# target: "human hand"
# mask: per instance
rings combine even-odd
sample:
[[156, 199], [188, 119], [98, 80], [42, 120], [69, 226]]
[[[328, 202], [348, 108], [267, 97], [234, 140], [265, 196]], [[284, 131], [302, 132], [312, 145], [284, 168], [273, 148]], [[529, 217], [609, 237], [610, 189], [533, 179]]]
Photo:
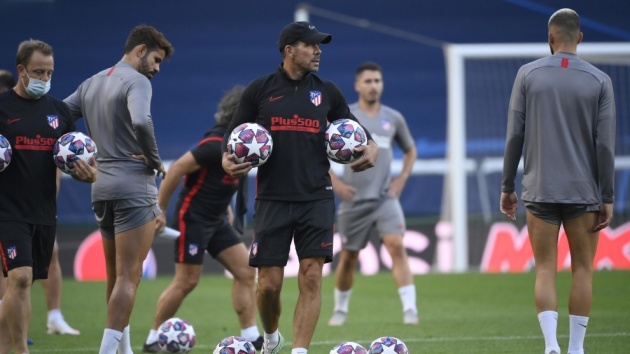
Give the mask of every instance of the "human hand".
[[602, 203], [599, 213], [597, 225], [594, 227], [594, 231], [597, 232], [609, 226], [613, 216], [613, 209], [614, 203]]
[[516, 219], [516, 212], [518, 205], [518, 198], [515, 192], [507, 193], [502, 191], [500, 201], [500, 211], [507, 216], [510, 220], [515, 221]]
[[[156, 176], [158, 177], [162, 176], [162, 180], [165, 177], [167, 172], [163, 164], [159, 164], [161, 165], [156, 169]], [[148, 167], [148, 159], [142, 154], [132, 154], [131, 157], [138, 160], [142, 160]]]
[[339, 182], [334, 185], [333, 188], [335, 192], [342, 200], [347, 201], [352, 201], [356, 192], [356, 188], [351, 185], [339, 181]]
[[360, 172], [375, 166], [379, 151], [378, 146], [373, 140], [369, 140], [367, 144], [358, 147], [354, 150], [363, 154], [360, 158], [350, 165], [351, 169], [355, 172]]
[[222, 159], [222, 166], [226, 173], [230, 175], [235, 178], [239, 178], [246, 175], [252, 168], [251, 162], [237, 163], [234, 155], [224, 151]]
[[72, 177], [80, 181], [88, 183], [93, 183], [96, 181], [97, 175], [96, 161], [93, 155], [89, 160], [89, 162], [79, 159], [73, 163], [74, 172], [72, 175]]
[[148, 167], [148, 159], [142, 154], [138, 154], [140, 155], [132, 154], [131, 157], [138, 160], [142, 160]]
[[166, 221], [165, 210], [163, 210], [163, 211], [156, 219], [155, 232], [156, 234], [162, 232], [164, 229], [166, 225]]
[[400, 197], [401, 194], [404, 187], [406, 183], [406, 179], [403, 178], [399, 176], [392, 178], [387, 192], [389, 196], [396, 198]]
[[167, 173], [167, 172], [163, 164], [159, 164], [161, 165], [158, 167], [156, 176], [159, 177], [160, 177], [161, 174], [162, 179], [164, 179]]

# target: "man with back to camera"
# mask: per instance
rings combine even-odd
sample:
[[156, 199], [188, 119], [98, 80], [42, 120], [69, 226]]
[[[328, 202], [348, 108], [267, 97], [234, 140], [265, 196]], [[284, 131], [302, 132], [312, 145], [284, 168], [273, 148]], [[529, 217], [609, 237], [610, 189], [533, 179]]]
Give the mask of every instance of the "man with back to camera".
[[159, 73], [161, 63], [172, 55], [174, 49], [164, 35], [152, 26], [140, 25], [131, 30], [126, 42], [122, 59], [112, 67], [104, 70], [85, 80], [76, 91], [64, 100], [74, 118], [84, 117], [88, 131], [99, 149], [97, 157], [99, 178], [92, 188], [92, 206], [102, 237], [107, 273], [107, 318], [99, 354], [127, 354], [132, 352], [129, 335], [129, 320], [135, 303], [136, 293], [142, 274], [142, 265], [151, 246], [155, 232], [156, 218], [161, 212], [157, 204], [156, 171], [158, 177], [166, 174], [158, 152], [150, 109], [153, 88], [149, 80]]
[[[18, 80], [13, 89], [0, 94], [0, 132], [11, 144], [13, 151], [11, 163], [0, 175], [0, 255], [4, 276], [8, 277], [7, 286], [0, 308], [0, 354], [8, 354], [12, 346], [16, 353], [28, 353], [27, 335], [31, 311], [31, 287], [34, 280], [48, 278], [48, 270], [53, 252], [56, 231], [58, 170], [52, 157], [53, 146], [59, 137], [76, 129], [65, 103], [47, 94], [50, 88], [54, 65], [53, 48], [43, 41], [30, 39], [19, 44], [16, 57]], [[90, 183], [96, 179], [96, 169], [80, 159], [75, 165], [75, 179]]]
[[[382, 69], [377, 63], [366, 62], [357, 67], [354, 86], [359, 96], [358, 102], [350, 105], [351, 112], [358, 118], [362, 126], [369, 130], [379, 146], [379, 158], [374, 169], [355, 174], [348, 166], [344, 166], [342, 179], [330, 171], [334, 191], [341, 199], [337, 216], [337, 229], [342, 239], [342, 249], [335, 275], [334, 312], [328, 323], [331, 326], [341, 326], [346, 322], [354, 277], [354, 273], [360, 251], [366, 246], [373, 231], [377, 232], [392, 259], [392, 274], [402, 303], [403, 323], [413, 325], [419, 323], [416, 302], [416, 291], [403, 240], [405, 229], [405, 218], [399, 199], [417, 157], [415, 142], [401, 113], [380, 102], [383, 89]], [[404, 151], [402, 171], [397, 177], [391, 178], [391, 165], [393, 158], [393, 141]]]
[[[315, 75], [319, 68], [322, 51], [319, 45], [331, 42], [332, 35], [320, 32], [309, 22], [295, 22], [284, 27], [279, 36], [278, 47], [284, 61], [275, 72], [252, 81], [245, 89], [240, 104], [223, 140], [224, 150], [231, 131], [241, 123], [256, 122], [271, 132], [274, 144], [273, 151], [267, 162], [258, 168], [253, 241], [250, 252], [250, 265], [258, 268], [257, 304], [265, 334], [262, 354], [278, 354], [282, 348], [284, 340], [278, 330], [281, 307], [280, 296], [291, 243], [294, 241], [299, 260], [298, 282], [299, 294], [293, 318], [293, 354], [306, 354], [320, 314], [322, 272], [323, 264], [332, 261], [333, 224], [335, 205], [329, 172], [330, 164], [325, 150], [324, 137], [327, 122], [342, 118], [356, 119], [351, 113], [344, 97], [334, 84]], [[374, 166], [378, 153], [378, 147], [367, 131], [368, 144], [357, 149], [364, 154], [351, 165], [354, 171], [362, 171]], [[234, 156], [225, 152], [223, 156], [223, 169], [234, 177], [245, 176], [252, 168], [251, 163], [235, 164]]]
[[615, 128], [616, 114], [613, 87], [609, 76], [577, 56], [577, 46], [583, 40], [578, 13], [566, 8], [556, 11], [550, 18], [548, 24], [548, 40], [552, 55], [526, 64], [519, 69], [515, 80], [509, 106], [500, 209], [510, 220], [515, 220], [518, 203], [514, 183], [520, 158], [524, 156], [524, 172], [521, 197], [525, 205], [529, 238], [534, 255], [536, 276], [534, 294], [539, 321], [545, 341], [545, 354], [561, 354], [556, 335], [558, 313], [555, 283], [557, 268], [558, 238], [561, 224], [567, 236], [571, 258], [572, 284], [569, 299], [569, 354], [584, 354], [583, 346], [592, 300], [593, 261], [596, 254], [599, 232], [610, 224], [613, 215], [615, 158]]

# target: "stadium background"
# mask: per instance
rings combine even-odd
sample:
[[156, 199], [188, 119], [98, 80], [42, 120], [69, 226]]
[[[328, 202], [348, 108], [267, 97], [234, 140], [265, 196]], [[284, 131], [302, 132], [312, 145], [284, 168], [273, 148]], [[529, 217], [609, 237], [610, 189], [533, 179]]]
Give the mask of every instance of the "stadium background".
[[[274, 70], [281, 60], [275, 44], [280, 28], [292, 21], [298, 1], [165, 1], [0, 0], [0, 67], [15, 71], [15, 50], [21, 41], [28, 38], [41, 39], [53, 45], [55, 52], [55, 73], [51, 94], [62, 99], [72, 92], [85, 78], [117, 62], [122, 55], [125, 38], [132, 27], [141, 23], [153, 25], [163, 32], [175, 46], [175, 55], [162, 66], [162, 72], [153, 81], [153, 115], [157, 139], [162, 159], [176, 159], [201, 137], [202, 133], [213, 124], [213, 113], [222, 94], [234, 84], [246, 84], [254, 78]], [[401, 111], [406, 117], [416, 142], [420, 159], [444, 159], [447, 104], [444, 57], [441, 45], [448, 43], [546, 42], [546, 23], [551, 13], [561, 7], [570, 6], [581, 14], [585, 42], [613, 42], [630, 40], [630, 25], [627, 20], [630, 3], [620, 0], [586, 1], [547, 1], [508, 0], [471, 1], [461, 0], [435, 1], [339, 1], [323, 0], [309, 4], [336, 14], [334, 18], [311, 15], [311, 21], [319, 30], [333, 34], [333, 43], [324, 46], [320, 75], [337, 83], [350, 103], [356, 99], [353, 84], [355, 66], [366, 60], [378, 61], [384, 68], [385, 89], [383, 102]], [[401, 199], [411, 229], [423, 235], [427, 245], [410, 253], [430, 265], [434, 263], [437, 250], [435, 226], [439, 218], [442, 205], [443, 174], [413, 176], [410, 180]], [[59, 239], [63, 271], [70, 276], [77, 246], [95, 227], [89, 201], [89, 187], [65, 178], [59, 198]], [[154, 247], [160, 273], [172, 271], [171, 242], [157, 238]], [[472, 242], [470, 266], [479, 267], [485, 242]], [[629, 207], [626, 195], [621, 217], [615, 220], [617, 226], [626, 221]], [[374, 30], [388, 28], [390, 35]], [[354, 18], [368, 21], [352, 24]], [[217, 271], [214, 266], [207, 267], [206, 271]], [[481, 145], [496, 150], [493, 144]]]

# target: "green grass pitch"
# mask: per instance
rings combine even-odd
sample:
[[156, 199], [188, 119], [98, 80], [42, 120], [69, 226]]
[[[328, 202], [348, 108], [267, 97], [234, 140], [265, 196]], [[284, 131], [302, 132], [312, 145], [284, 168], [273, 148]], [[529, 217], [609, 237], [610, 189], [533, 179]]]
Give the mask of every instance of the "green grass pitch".
[[[463, 274], [437, 274], [419, 275], [415, 277], [421, 322], [418, 326], [402, 325], [401, 305], [390, 273], [382, 273], [375, 276], [356, 276], [348, 321], [344, 327], [329, 327], [326, 323], [332, 311], [334, 279], [331, 275], [324, 278], [322, 297], [322, 311], [309, 352], [316, 354], [327, 354], [334, 345], [343, 340], [355, 341], [367, 347], [376, 337], [388, 335], [397, 337], [405, 341], [411, 353], [543, 353], [543, 343], [533, 301], [534, 274], [481, 274], [472, 272]], [[65, 317], [72, 326], [81, 330], [81, 336], [50, 336], [45, 333], [46, 311], [42, 287], [36, 284], [32, 291], [33, 311], [29, 335], [36, 343], [30, 347], [31, 353], [97, 353], [99, 348], [105, 320], [105, 283], [80, 283], [67, 278], [63, 284], [62, 308]], [[593, 307], [585, 344], [591, 353], [630, 353], [630, 271], [600, 271], [595, 274]], [[197, 335], [197, 344], [191, 353], [210, 353], [221, 338], [240, 333], [230, 299], [231, 280], [219, 275], [205, 275], [195, 290], [186, 300], [177, 315], [192, 322]], [[135, 308], [131, 318], [132, 344], [136, 353], [141, 353], [141, 346], [147, 335], [158, 296], [170, 281], [170, 277], [160, 277], [154, 280], [143, 280], [140, 286]], [[290, 353], [292, 335], [292, 316], [297, 296], [297, 278], [286, 278], [282, 295], [283, 307], [280, 328], [287, 342], [283, 353]], [[571, 273], [563, 272], [558, 274], [559, 315], [558, 338], [565, 353], [568, 341], [568, 319], [567, 300]]]

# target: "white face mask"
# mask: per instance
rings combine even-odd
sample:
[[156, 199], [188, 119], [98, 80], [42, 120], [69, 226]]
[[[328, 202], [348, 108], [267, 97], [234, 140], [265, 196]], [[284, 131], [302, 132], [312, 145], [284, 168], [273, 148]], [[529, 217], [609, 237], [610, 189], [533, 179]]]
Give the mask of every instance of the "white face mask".
[[25, 74], [29, 79], [29, 83], [26, 87], [22, 79], [22, 83], [26, 90], [28, 95], [32, 98], [37, 99], [48, 93], [51, 86], [52, 77], [49, 81], [45, 81], [37, 79], [31, 78], [25, 70]]

